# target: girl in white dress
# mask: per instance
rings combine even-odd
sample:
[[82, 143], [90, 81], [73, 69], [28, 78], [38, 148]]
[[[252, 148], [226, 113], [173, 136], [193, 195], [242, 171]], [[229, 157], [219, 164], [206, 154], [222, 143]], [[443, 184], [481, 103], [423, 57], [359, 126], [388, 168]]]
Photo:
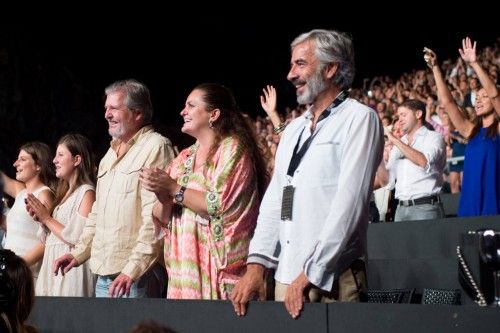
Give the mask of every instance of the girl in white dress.
[[53, 276], [52, 265], [54, 260], [71, 250], [77, 242], [84, 228], [86, 219], [91, 210], [95, 197], [94, 187], [95, 181], [95, 166], [90, 141], [81, 134], [68, 134], [61, 138], [58, 144], [56, 155], [53, 161], [56, 168], [56, 175], [59, 180], [59, 184], [56, 192], [55, 207], [51, 217], [50, 211], [34, 196], [28, 195], [28, 205], [29, 213], [44, 225], [39, 236], [42, 241], [46, 234], [45, 245], [45, 251], [41, 269], [35, 290], [37, 296], [76, 296], [91, 297], [94, 293], [94, 278], [86, 262], [64, 275]]
[[16, 170], [16, 179], [11, 179], [2, 172], [0, 172], [4, 185], [4, 192], [15, 199], [15, 201], [6, 218], [7, 230], [4, 247], [11, 250], [19, 256], [22, 257], [31, 268], [36, 283], [37, 277], [44, 251], [44, 246], [37, 237], [37, 232], [39, 225], [28, 213], [24, 202], [29, 192], [40, 201], [47, 209], [51, 209], [54, 199], [52, 190], [50, 188], [55, 182], [54, 168], [50, 160], [52, 154], [49, 146], [44, 143], [38, 142], [31, 142], [23, 145], [20, 149], [18, 157], [13, 165]]

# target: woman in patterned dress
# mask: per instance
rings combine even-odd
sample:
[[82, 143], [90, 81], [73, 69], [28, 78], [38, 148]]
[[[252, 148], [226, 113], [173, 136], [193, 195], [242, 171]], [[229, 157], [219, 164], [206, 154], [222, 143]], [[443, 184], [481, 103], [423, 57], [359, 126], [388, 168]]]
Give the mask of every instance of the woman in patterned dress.
[[155, 192], [159, 200], [154, 209], [153, 214], [158, 230], [165, 240], [165, 257], [168, 276], [168, 287], [167, 298], [178, 299], [228, 299], [231, 290], [245, 271], [249, 243], [255, 228], [259, 205], [268, 181], [266, 168], [251, 127], [237, 108], [234, 96], [226, 87], [216, 84], [201, 84], [190, 93], [181, 114], [184, 120], [182, 131], [197, 139], [196, 143], [181, 152], [165, 171], [157, 169], [144, 169], [139, 176], [145, 189]]

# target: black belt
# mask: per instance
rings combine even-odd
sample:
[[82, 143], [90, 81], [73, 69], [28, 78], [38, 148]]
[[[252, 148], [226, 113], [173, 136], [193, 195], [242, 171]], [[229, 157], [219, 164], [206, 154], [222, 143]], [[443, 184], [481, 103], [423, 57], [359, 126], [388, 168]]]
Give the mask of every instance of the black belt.
[[410, 206], [426, 204], [431, 204], [440, 203], [441, 201], [440, 197], [437, 195], [433, 195], [431, 196], [423, 197], [415, 199], [407, 200], [399, 200], [399, 205], [402, 206]]

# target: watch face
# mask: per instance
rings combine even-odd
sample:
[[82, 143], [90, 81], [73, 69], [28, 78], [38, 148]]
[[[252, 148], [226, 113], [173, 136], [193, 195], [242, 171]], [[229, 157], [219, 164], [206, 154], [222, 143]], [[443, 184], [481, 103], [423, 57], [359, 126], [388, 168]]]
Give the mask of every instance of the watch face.
[[186, 189], [186, 186], [181, 186], [179, 192], [175, 193], [174, 198], [175, 202], [182, 205], [182, 203], [184, 199], [184, 193]]

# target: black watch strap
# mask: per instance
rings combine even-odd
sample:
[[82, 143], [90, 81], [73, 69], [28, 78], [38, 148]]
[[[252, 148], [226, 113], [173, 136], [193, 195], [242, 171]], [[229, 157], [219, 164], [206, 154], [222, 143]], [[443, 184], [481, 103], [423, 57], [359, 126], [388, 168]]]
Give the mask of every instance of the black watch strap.
[[186, 186], [181, 186], [180, 190], [174, 195], [174, 199], [176, 203], [182, 205], [182, 204], [184, 200], [184, 193], [186, 190]]

